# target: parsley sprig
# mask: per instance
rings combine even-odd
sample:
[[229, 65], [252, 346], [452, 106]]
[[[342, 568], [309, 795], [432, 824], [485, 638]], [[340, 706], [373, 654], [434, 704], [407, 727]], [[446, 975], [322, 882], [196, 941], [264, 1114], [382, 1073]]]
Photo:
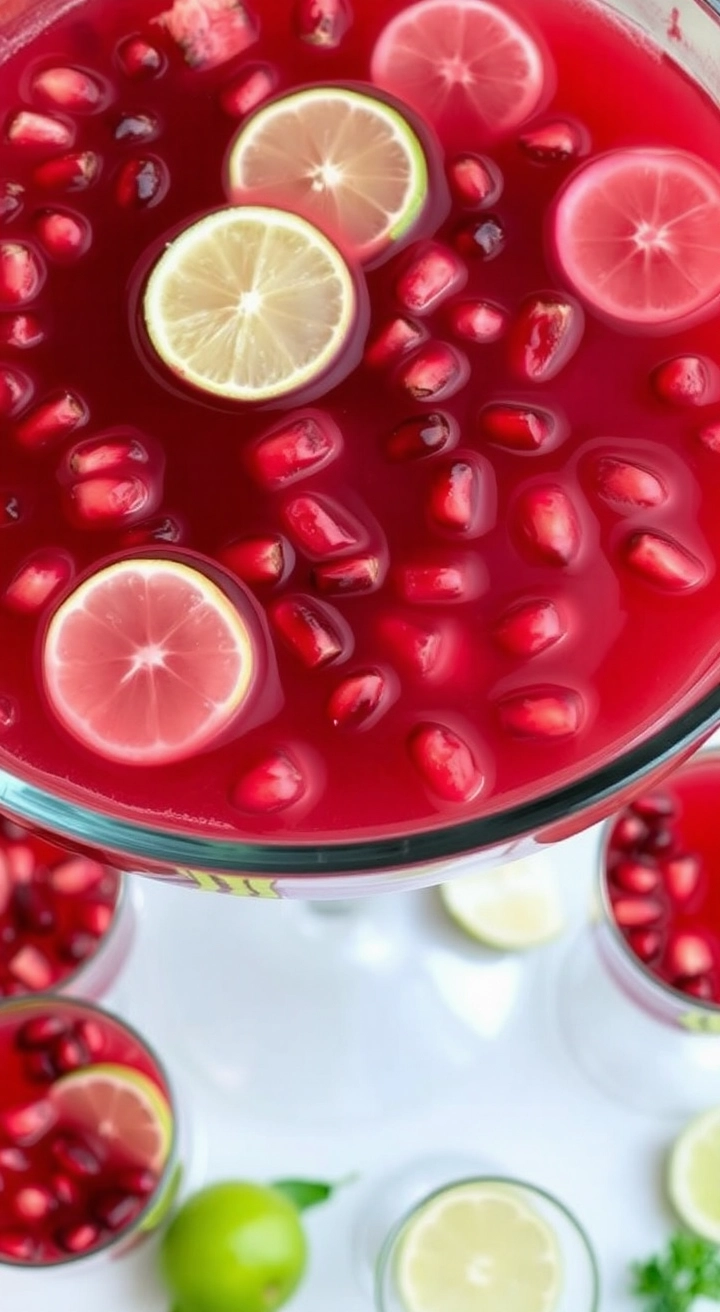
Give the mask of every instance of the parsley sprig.
[[720, 1248], [713, 1243], [687, 1233], [678, 1233], [670, 1239], [665, 1251], [643, 1263], [634, 1263], [632, 1267], [632, 1289], [637, 1296], [645, 1301], [645, 1312], [690, 1312], [696, 1299], [703, 1298], [720, 1302]]

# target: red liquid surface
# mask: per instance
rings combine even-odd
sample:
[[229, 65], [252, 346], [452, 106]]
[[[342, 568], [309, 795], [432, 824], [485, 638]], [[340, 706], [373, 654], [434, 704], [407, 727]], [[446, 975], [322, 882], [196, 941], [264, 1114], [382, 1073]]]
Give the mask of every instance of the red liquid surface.
[[0, 997], [18, 995], [57, 987], [89, 961], [98, 949], [113, 920], [120, 886], [119, 873], [94, 861], [69, 855], [66, 851], [0, 819]]
[[[538, 157], [519, 145], [520, 134], [561, 118], [582, 149], [675, 147], [720, 168], [720, 115], [678, 67], [595, 8], [564, 0], [517, 0], [511, 10], [536, 34], [553, 69], [541, 113], [504, 138], [486, 142], [471, 119], [456, 115], [428, 145], [439, 176], [467, 152], [486, 155], [503, 181], [502, 194], [477, 213], [455, 200], [448, 216], [440, 189], [415, 237], [435, 240], [460, 258], [467, 284], [419, 321], [428, 340], [398, 368], [367, 361], [310, 407], [321, 426], [337, 425], [343, 442], [331, 462], [281, 492], [265, 483], [248, 453], [255, 439], [293, 418], [293, 409], [224, 408], [175, 391], [138, 345], [132, 307], [149, 249], [160, 249], [164, 235], [226, 202], [223, 161], [239, 122], [230, 89], [266, 64], [279, 93], [312, 82], [369, 82], [371, 54], [386, 22], [405, 7], [397, 0], [357, 0], [349, 28], [335, 50], [299, 38], [294, 0], [255, 1], [259, 38], [233, 62], [205, 71], [190, 67], [166, 31], [151, 22], [164, 8], [160, 0], [87, 0], [25, 46], [3, 66], [0, 123], [7, 125], [20, 108], [48, 109], [33, 98], [33, 73], [47, 66], [76, 65], [100, 78], [108, 103], [93, 113], [60, 114], [75, 134], [71, 152], [94, 152], [102, 166], [87, 188], [47, 165], [68, 151], [0, 143], [0, 177], [8, 181], [0, 239], [38, 244], [38, 224], [47, 210], [69, 212], [92, 241], [81, 257], [65, 262], [42, 256], [47, 278], [19, 321], [0, 315], [0, 366], [25, 372], [34, 396], [1, 421], [0, 594], [36, 551], [50, 551], [58, 578], [85, 572], [131, 546], [196, 551], [247, 581], [266, 619], [281, 694], [248, 728], [194, 759], [158, 769], [113, 765], [71, 739], [54, 718], [40, 688], [38, 648], [57, 593], [31, 615], [0, 603], [0, 764], [64, 797], [187, 832], [311, 841], [408, 833], [488, 814], [574, 780], [676, 715], [717, 679], [720, 580], [715, 567], [720, 519], [719, 455], [698, 434], [720, 420], [720, 402], [693, 409], [662, 398], [652, 380], [657, 366], [681, 353], [712, 358], [718, 349], [718, 319], [662, 337], [620, 332], [589, 313], [576, 352], [551, 382], [519, 377], [514, 358], [525, 298], [550, 291], [567, 296], [546, 258], [544, 230], [551, 205], [578, 159]], [[67, 463], [77, 443], [120, 429], [145, 448], [145, 464], [126, 463], [98, 493], [120, 505], [112, 524], [78, 508]], [[317, 559], [287, 507], [294, 495], [325, 498], [358, 521], [367, 543], [359, 553]], [[682, 592], [631, 568], [632, 542], [643, 532], [671, 538], [700, 562], [701, 583]], [[404, 313], [398, 290], [409, 257], [407, 246], [366, 276], [371, 308], [370, 341]], [[47, 399], [70, 392], [85, 426], [36, 450], [27, 449], [27, 421]], [[515, 412], [477, 419], [489, 406], [535, 408], [537, 424], [554, 423], [556, 439], [536, 450], [511, 450], [494, 440]], [[423, 401], [408, 391], [437, 361], [441, 342], [461, 375], [454, 395]], [[618, 497], [610, 460], [635, 463], [654, 478], [654, 505]], [[279, 581], [259, 581], [239, 538], [279, 543], [288, 567]], [[531, 520], [546, 507], [564, 519], [572, 549], [539, 549]], [[489, 340], [479, 345], [461, 334], [461, 304], [491, 302]], [[158, 52], [157, 63], [129, 77], [124, 41], [138, 34]], [[307, 606], [323, 609], [308, 638]], [[130, 482], [140, 468], [146, 491]]]
[[[0, 1021], [0, 1067], [3, 1073], [0, 1108], [0, 1258], [43, 1264], [86, 1254], [118, 1236], [138, 1218], [158, 1184], [157, 1176], [99, 1133], [66, 1124], [52, 1110], [52, 1084], [66, 1072], [109, 1062], [148, 1077], [167, 1099], [170, 1095], [156, 1064], [134, 1036], [108, 1016], [75, 1004], [55, 1001], [50, 1004], [29, 1005]], [[38, 1029], [45, 1026], [47, 1038]]]
[[611, 833], [607, 858], [608, 889], [615, 919], [632, 951], [662, 980], [694, 998], [720, 1004], [720, 836], [717, 825], [717, 802], [720, 785], [720, 758], [714, 753], [703, 754], [671, 776], [662, 788], [642, 798], [622, 812]]

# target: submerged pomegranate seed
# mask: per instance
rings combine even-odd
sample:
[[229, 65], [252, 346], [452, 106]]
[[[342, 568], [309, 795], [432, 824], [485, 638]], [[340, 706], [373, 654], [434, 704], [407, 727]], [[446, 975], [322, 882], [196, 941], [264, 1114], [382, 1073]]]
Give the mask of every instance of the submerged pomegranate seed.
[[280, 536], [243, 539], [224, 548], [218, 554], [218, 558], [239, 577], [248, 584], [277, 584], [289, 571], [293, 557], [292, 549]]
[[14, 1200], [14, 1210], [20, 1219], [30, 1222], [38, 1222], [46, 1219], [57, 1206], [56, 1198], [50, 1190], [43, 1186], [31, 1185], [22, 1188], [16, 1194]]
[[9, 223], [21, 213], [24, 205], [25, 189], [20, 183], [10, 180], [0, 180], [0, 224]]
[[501, 722], [504, 728], [513, 735], [526, 738], [551, 739], [567, 738], [578, 732], [582, 726], [585, 715], [583, 701], [579, 693], [571, 689], [559, 688], [549, 689], [528, 689], [503, 698], [498, 707]]
[[619, 459], [608, 457], [599, 460], [595, 467], [595, 480], [599, 495], [608, 502], [631, 507], [655, 507], [667, 500], [668, 492], [662, 480], [645, 468]]
[[697, 434], [698, 440], [710, 451], [716, 454], [720, 452], [720, 423], [712, 423], [703, 427]]
[[0, 694], [0, 733], [9, 730], [16, 723], [18, 716], [18, 710], [14, 701], [10, 698]]
[[664, 588], [679, 591], [699, 586], [706, 578], [706, 568], [698, 558], [672, 539], [649, 532], [640, 532], [631, 536], [626, 546], [625, 554], [628, 565], [646, 580]]
[[22, 1147], [33, 1146], [57, 1121], [57, 1114], [51, 1101], [44, 1099], [19, 1107], [7, 1109], [0, 1116], [0, 1127], [4, 1135], [16, 1145]]
[[161, 123], [154, 114], [146, 113], [123, 114], [117, 122], [113, 133], [115, 140], [123, 144], [139, 144], [153, 140], [161, 134]]
[[201, 8], [184, 0], [174, 0], [173, 6], [153, 20], [167, 30], [182, 51], [186, 61], [191, 67], [205, 70], [218, 67], [239, 55], [257, 40], [259, 28], [243, 0], [203, 0]]
[[77, 68], [60, 66], [47, 68], [36, 74], [32, 81], [32, 90], [34, 95], [52, 106], [72, 112], [92, 112], [101, 107], [105, 99], [105, 93], [102, 84], [88, 72]]
[[86, 1221], [58, 1230], [56, 1237], [59, 1247], [68, 1252], [78, 1254], [88, 1251], [98, 1243], [101, 1232], [99, 1226], [91, 1222]]
[[661, 869], [664, 882], [670, 897], [677, 903], [683, 903], [689, 900], [697, 890], [699, 886], [702, 872], [702, 863], [699, 857], [692, 854], [683, 854], [663, 861]]
[[649, 835], [650, 831], [648, 824], [639, 816], [627, 813], [616, 823], [612, 833], [612, 846], [627, 850], [637, 847], [644, 842]]
[[396, 376], [400, 386], [416, 400], [434, 402], [453, 396], [464, 387], [470, 377], [470, 364], [464, 354], [448, 344], [440, 341], [429, 341], [422, 346], [407, 363], [401, 366]]
[[75, 1024], [74, 1029], [75, 1034], [88, 1050], [93, 1059], [97, 1059], [103, 1055], [106, 1045], [105, 1035], [101, 1026], [95, 1021], [88, 1019], [82, 1019]]
[[0, 417], [5, 418], [11, 417], [29, 401], [33, 390], [33, 385], [30, 379], [22, 372], [7, 366], [0, 366]]
[[687, 355], [674, 358], [663, 363], [654, 370], [651, 381], [657, 395], [662, 401], [676, 406], [691, 407], [707, 405], [717, 400], [720, 396], [720, 370], [714, 362], [703, 357]]
[[450, 322], [455, 333], [467, 340], [480, 344], [490, 344], [498, 340], [506, 330], [509, 319], [507, 312], [500, 306], [485, 300], [464, 301], [451, 308]]
[[289, 753], [283, 750], [276, 750], [238, 779], [232, 791], [232, 801], [239, 808], [252, 813], [269, 814], [284, 810], [298, 802], [305, 794], [306, 784], [301, 770]]
[[86, 424], [89, 418], [89, 411], [84, 401], [74, 393], [67, 391], [56, 397], [43, 402], [18, 422], [15, 428], [15, 438], [20, 445], [28, 449], [36, 450], [59, 441]]
[[45, 338], [45, 329], [36, 316], [27, 314], [18, 314], [0, 317], [0, 344], [20, 350], [30, 349], [40, 344]]
[[365, 535], [363, 529], [344, 508], [328, 498], [314, 496], [309, 494], [296, 497], [286, 502], [283, 509], [283, 517], [288, 530], [302, 550], [312, 557], [320, 559], [341, 553], [358, 546]]
[[502, 253], [506, 244], [506, 234], [501, 221], [497, 216], [488, 216], [482, 220], [463, 226], [456, 235], [456, 245], [461, 254], [478, 258], [487, 262], [493, 260]]
[[250, 449], [247, 459], [254, 474], [269, 488], [279, 488], [320, 471], [339, 455], [342, 448], [342, 438], [337, 426], [325, 417], [306, 415], [295, 418], [262, 438]]
[[135, 527], [127, 529], [120, 538], [120, 544], [127, 549], [148, 544], [180, 544], [186, 539], [187, 531], [184, 521], [171, 515], [165, 515], [143, 521]]
[[126, 464], [145, 464], [149, 461], [148, 451], [135, 432], [127, 432], [109, 433], [100, 439], [94, 438], [78, 443], [64, 456], [59, 476], [65, 479], [83, 478], [117, 469]]
[[535, 383], [547, 382], [556, 377], [574, 356], [580, 345], [584, 330], [584, 314], [578, 303], [554, 294], [545, 294], [529, 298], [521, 308], [512, 330], [510, 345], [510, 358], [516, 373], [524, 380]]
[[345, 558], [339, 561], [317, 565], [312, 572], [312, 578], [315, 588], [321, 593], [328, 595], [340, 595], [372, 592], [383, 584], [386, 573], [386, 561], [375, 554], [365, 554], [357, 557]]
[[643, 929], [630, 930], [627, 936], [627, 942], [637, 957], [646, 965], [656, 962], [662, 949], [663, 943], [662, 935], [658, 931]]
[[21, 243], [8, 241], [0, 243], [0, 308], [8, 309], [26, 304], [35, 298], [40, 290], [45, 279], [45, 268], [39, 256], [28, 246]]
[[101, 1225], [114, 1232], [125, 1228], [130, 1225], [140, 1212], [143, 1204], [139, 1198], [118, 1190], [110, 1190], [100, 1195], [95, 1201], [93, 1208], [94, 1213]]
[[43, 991], [50, 987], [53, 981], [54, 972], [48, 957], [33, 945], [27, 944], [16, 953], [9, 960], [7, 968], [14, 979], [32, 991]]
[[155, 157], [148, 156], [127, 161], [120, 170], [115, 185], [115, 193], [118, 203], [125, 208], [146, 209], [159, 204], [164, 198], [169, 187], [169, 173], [163, 161]]
[[32, 1018], [23, 1024], [18, 1031], [15, 1041], [18, 1048], [22, 1050], [33, 1050], [45, 1048], [61, 1035], [67, 1033], [69, 1027], [68, 1022], [58, 1016], [46, 1015]]
[[62, 1074], [83, 1068], [91, 1063], [91, 1054], [80, 1037], [76, 1034], [61, 1036], [54, 1045], [52, 1055], [58, 1071]]
[[52, 1084], [57, 1078], [58, 1072], [54, 1062], [49, 1052], [43, 1049], [39, 1049], [28, 1053], [25, 1059], [24, 1066], [26, 1076], [34, 1083], [41, 1084]]
[[77, 1181], [66, 1175], [56, 1174], [51, 1177], [51, 1187], [58, 1204], [63, 1207], [78, 1207], [82, 1199], [82, 1191]]
[[475, 558], [445, 562], [409, 564], [400, 568], [396, 574], [399, 590], [404, 599], [410, 603], [419, 605], [434, 603], [462, 602], [470, 600], [479, 595], [483, 586], [483, 578]]
[[70, 857], [52, 868], [49, 875], [49, 882], [54, 890], [63, 894], [74, 895], [87, 893], [92, 889], [103, 879], [106, 868], [98, 862], [86, 857]]
[[519, 139], [520, 148], [529, 158], [538, 163], [548, 163], [563, 162], [578, 158], [586, 153], [589, 147], [589, 138], [587, 133], [580, 125], [567, 120], [557, 120], [541, 125], [522, 134]]
[[647, 865], [639, 861], [624, 860], [620, 862], [613, 868], [612, 877], [614, 882], [623, 890], [630, 893], [642, 895], [656, 891], [661, 881], [659, 872], [655, 866]]
[[7, 586], [3, 595], [4, 604], [14, 611], [23, 614], [32, 614], [40, 610], [61, 589], [70, 581], [74, 573], [74, 563], [68, 555], [55, 549], [45, 549], [37, 552], [26, 560]]
[[58, 944], [58, 953], [62, 959], [73, 964], [81, 963], [94, 953], [97, 947], [95, 936], [86, 932], [78, 931], [70, 934]]
[[428, 335], [427, 329], [407, 318], [399, 317], [386, 323], [372, 340], [366, 349], [364, 358], [368, 365], [380, 367], [387, 366], [396, 362], [401, 356], [427, 339]]
[[467, 208], [481, 208], [498, 200], [503, 190], [503, 179], [499, 169], [493, 161], [485, 157], [472, 154], [463, 154], [450, 161], [448, 175], [451, 188], [456, 200]]
[[675, 802], [669, 794], [658, 791], [657, 792], [647, 793], [635, 799], [631, 804], [631, 810], [645, 819], [652, 821], [658, 819], [669, 818], [677, 815], [677, 807]]
[[493, 630], [493, 634], [497, 642], [511, 655], [527, 658], [538, 654], [558, 642], [565, 632], [560, 616], [556, 607], [551, 601], [540, 600], [520, 603], [512, 607], [496, 624]]
[[447, 623], [433, 627], [417, 623], [399, 615], [389, 615], [384, 617], [380, 627], [381, 637], [389, 644], [394, 656], [409, 672], [429, 681], [442, 679], [451, 671], [457, 645], [454, 632]]
[[35, 169], [34, 178], [37, 185], [47, 190], [57, 190], [69, 193], [84, 191], [98, 179], [102, 166], [101, 157], [91, 151], [72, 153], [46, 162]]
[[158, 498], [154, 489], [143, 477], [95, 477], [77, 483], [66, 492], [64, 503], [68, 516], [75, 525], [82, 528], [101, 528], [117, 526], [140, 518], [154, 507]]
[[668, 855], [676, 843], [672, 830], [665, 826], [656, 824], [652, 827], [648, 837], [644, 840], [642, 847], [645, 852], [655, 856]]
[[92, 238], [91, 227], [83, 217], [55, 211], [48, 211], [38, 216], [35, 222], [35, 230], [46, 253], [56, 261], [71, 261], [83, 255], [89, 248]]
[[76, 915], [77, 923], [82, 929], [98, 938], [102, 937], [108, 930], [112, 921], [114, 912], [112, 907], [104, 903], [91, 902], [78, 907]]
[[275, 627], [286, 643], [308, 668], [318, 668], [334, 661], [344, 654], [348, 646], [348, 634], [342, 618], [326, 606], [309, 598], [299, 596], [285, 598], [272, 608], [271, 617]]
[[554, 417], [547, 411], [510, 404], [496, 404], [483, 407], [479, 416], [479, 426], [481, 435], [488, 441], [514, 451], [537, 451], [548, 445], [555, 436], [557, 426]]
[[30, 1263], [35, 1261], [39, 1255], [40, 1245], [34, 1235], [19, 1229], [2, 1229], [0, 1233], [0, 1251], [4, 1256], [17, 1261]]
[[158, 76], [163, 70], [165, 66], [164, 57], [159, 50], [142, 38], [138, 36], [129, 38], [122, 42], [117, 51], [117, 58], [124, 75], [134, 80], [148, 79]]
[[67, 148], [72, 145], [74, 138], [74, 128], [63, 120], [33, 111], [21, 110], [14, 114], [6, 126], [6, 135], [9, 142], [20, 147], [50, 147]]
[[633, 929], [644, 928], [660, 920], [663, 915], [663, 904], [651, 896], [640, 897], [636, 896], [621, 896], [613, 899], [613, 914], [618, 925], [624, 929]]
[[712, 980], [704, 976], [698, 976], [692, 978], [678, 977], [673, 982], [674, 986], [687, 995], [702, 1001], [717, 1001], [716, 992], [713, 986]]
[[248, 114], [272, 94], [277, 84], [277, 75], [275, 69], [269, 64], [258, 63], [243, 71], [242, 75], [232, 82], [224, 91], [221, 98], [223, 108], [230, 116], [238, 118]]
[[158, 1185], [158, 1177], [153, 1171], [147, 1168], [128, 1168], [119, 1174], [117, 1178], [117, 1185], [120, 1190], [125, 1191], [138, 1197], [143, 1198], [150, 1196]]
[[482, 789], [485, 782], [484, 776], [467, 741], [452, 729], [444, 725], [428, 723], [418, 726], [410, 736], [409, 745], [410, 756], [426, 785], [433, 793], [444, 801], [452, 803], [464, 803], [477, 796]]
[[13, 913], [18, 926], [35, 934], [48, 933], [55, 929], [57, 921], [52, 902], [45, 888], [37, 882], [29, 882], [16, 884], [13, 896]]
[[51, 1153], [61, 1170], [76, 1178], [86, 1178], [93, 1177], [99, 1174], [101, 1167], [100, 1161], [90, 1147], [79, 1138], [68, 1133], [64, 1133], [56, 1136], [51, 1145]]
[[468, 534], [479, 526], [482, 511], [483, 483], [481, 472], [475, 461], [457, 458], [442, 465], [434, 476], [430, 489], [428, 510], [433, 524], [439, 528], [453, 533]]
[[690, 932], [679, 932], [671, 936], [666, 953], [667, 968], [674, 977], [689, 977], [707, 974], [714, 967], [714, 954], [708, 942], [701, 935]]
[[386, 440], [384, 448], [388, 458], [394, 461], [413, 460], [436, 454], [455, 445], [458, 435], [458, 428], [452, 417], [439, 412], [432, 412], [425, 415], [415, 416], [403, 422], [395, 428]]
[[391, 700], [391, 695], [387, 678], [378, 670], [371, 670], [352, 675], [343, 680], [334, 690], [328, 702], [328, 714], [334, 726], [345, 729], [364, 729], [370, 727], [387, 710]]
[[353, 21], [353, 14], [348, 0], [295, 0], [294, 23], [296, 34], [306, 43], [326, 49], [336, 49], [342, 42]]
[[410, 260], [396, 282], [396, 296], [408, 312], [421, 315], [430, 313], [465, 284], [468, 275], [466, 267], [453, 251], [436, 242], [424, 244], [420, 249], [415, 249]]
[[582, 540], [581, 526], [577, 513], [567, 493], [559, 485], [534, 486], [521, 494], [516, 503], [515, 514], [517, 528], [520, 539], [534, 557], [549, 564], [563, 566], [570, 564], [579, 553]]
[[4, 1147], [0, 1149], [0, 1166], [5, 1172], [22, 1173], [30, 1169], [30, 1160], [27, 1155], [18, 1147]]

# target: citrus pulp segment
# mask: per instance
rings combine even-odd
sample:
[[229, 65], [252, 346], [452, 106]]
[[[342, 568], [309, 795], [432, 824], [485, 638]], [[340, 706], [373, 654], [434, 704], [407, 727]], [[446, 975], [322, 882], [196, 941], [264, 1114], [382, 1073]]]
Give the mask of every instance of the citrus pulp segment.
[[630, 326], [649, 329], [669, 327], [715, 305], [720, 292], [720, 175], [701, 160], [683, 151], [645, 148], [612, 151], [581, 167], [569, 180], [556, 203], [549, 235], [553, 259], [572, 288], [592, 309]]
[[43, 680], [50, 705], [65, 728], [84, 745], [109, 760], [138, 765], [155, 765], [183, 759], [207, 747], [227, 728], [250, 691], [255, 664], [254, 642], [245, 619], [221, 589], [200, 571], [173, 559], [127, 559], [110, 564], [85, 580], [63, 601], [49, 622], [43, 647]]
[[715, 1107], [693, 1118], [676, 1140], [670, 1155], [668, 1169], [668, 1191], [671, 1202], [680, 1220], [694, 1232], [715, 1243], [720, 1243], [720, 1107]]
[[395, 1273], [397, 1286], [406, 1312], [529, 1312], [549, 1312], [556, 1307], [561, 1283], [562, 1261], [558, 1241], [551, 1227], [524, 1197], [520, 1188], [498, 1182], [480, 1182], [457, 1185], [433, 1197], [408, 1223], [401, 1238]]
[[565, 917], [557, 879], [552, 864], [541, 855], [532, 858], [481, 871], [474, 875], [454, 880], [440, 887], [441, 898], [448, 913], [466, 933], [489, 946], [504, 950], [529, 948], [556, 937], [564, 927]]
[[300, 212], [358, 260], [367, 261], [408, 232], [423, 210], [428, 193], [428, 170], [422, 145], [408, 122], [390, 105], [358, 91], [332, 86], [304, 89], [263, 107], [241, 128], [232, 145], [228, 163], [230, 196], [239, 201], [255, 193], [269, 204], [277, 203]]
[[144, 322], [151, 344], [167, 368], [185, 383], [225, 400], [248, 402], [268, 401], [301, 390], [323, 375], [339, 359], [356, 321], [357, 295], [354, 280], [339, 251], [319, 230], [295, 214], [267, 207], [239, 206], [214, 211], [181, 232], [165, 248], [147, 280], [143, 305]]
[[492, 136], [512, 131], [534, 113], [540, 102], [547, 81], [543, 56], [533, 37], [514, 18], [488, 0], [424, 0], [405, 9], [387, 25], [373, 52], [371, 68], [373, 82], [423, 113], [431, 121], [471, 115], [484, 132]]
[[155, 1083], [139, 1071], [121, 1065], [99, 1064], [67, 1074], [55, 1083], [49, 1095], [61, 1123], [100, 1137], [108, 1150], [126, 1157], [128, 1164], [145, 1167], [159, 1174], [168, 1160], [173, 1139], [173, 1118], [169, 1103]]

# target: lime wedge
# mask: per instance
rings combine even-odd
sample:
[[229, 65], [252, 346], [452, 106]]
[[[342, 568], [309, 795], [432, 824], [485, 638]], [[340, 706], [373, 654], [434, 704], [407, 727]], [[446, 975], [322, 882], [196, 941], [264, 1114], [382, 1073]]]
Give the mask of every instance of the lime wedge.
[[110, 1151], [116, 1151], [131, 1164], [147, 1168], [159, 1174], [167, 1162], [173, 1140], [173, 1118], [170, 1104], [157, 1085], [145, 1075], [131, 1068], [113, 1064], [98, 1064], [71, 1073], [58, 1080], [52, 1088], [49, 1096], [62, 1124], [92, 1133], [102, 1139]]
[[445, 908], [461, 929], [477, 940], [494, 948], [508, 950], [530, 948], [556, 937], [565, 927], [565, 915], [555, 870], [545, 856], [539, 855], [452, 881], [440, 887], [440, 894]]
[[667, 1184], [670, 1201], [678, 1216], [685, 1225], [697, 1234], [716, 1243], [720, 1243], [720, 1107], [715, 1107], [692, 1119], [676, 1140], [669, 1158]]

